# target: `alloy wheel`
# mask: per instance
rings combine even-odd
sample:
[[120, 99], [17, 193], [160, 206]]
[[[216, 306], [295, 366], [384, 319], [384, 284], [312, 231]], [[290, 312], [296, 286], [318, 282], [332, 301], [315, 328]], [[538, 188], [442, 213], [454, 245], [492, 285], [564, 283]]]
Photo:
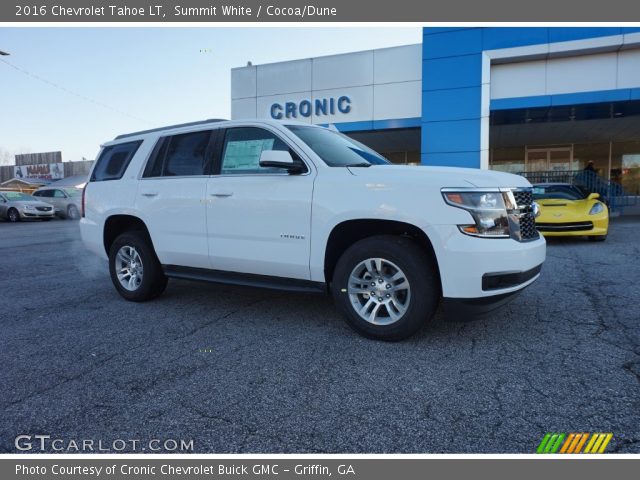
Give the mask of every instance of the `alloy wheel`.
[[132, 246], [124, 245], [119, 249], [115, 259], [115, 271], [121, 286], [129, 291], [134, 291], [138, 289], [142, 283], [144, 271], [141, 258], [136, 248]]
[[369, 258], [356, 265], [349, 277], [347, 292], [353, 308], [360, 317], [370, 323], [377, 325], [389, 325], [399, 321], [409, 308], [411, 296], [411, 290], [409, 282], [405, 274], [397, 265], [390, 261], [382, 258]]

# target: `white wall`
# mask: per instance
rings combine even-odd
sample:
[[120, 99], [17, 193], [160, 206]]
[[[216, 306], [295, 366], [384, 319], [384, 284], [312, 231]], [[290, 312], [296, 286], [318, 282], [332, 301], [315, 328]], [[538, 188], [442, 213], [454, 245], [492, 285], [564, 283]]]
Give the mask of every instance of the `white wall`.
[[491, 65], [491, 99], [558, 94], [640, 87], [640, 49], [630, 49], [616, 52], [583, 55], [513, 63]]
[[314, 111], [310, 117], [304, 117], [298, 114], [295, 120], [313, 123], [334, 123], [421, 117], [422, 61], [422, 46], [418, 44], [383, 49], [237, 68], [231, 71], [231, 119], [252, 118], [271, 118], [271, 108], [274, 103], [294, 102], [297, 106], [302, 100], [309, 100], [313, 105], [316, 99], [326, 99], [347, 96], [351, 100], [349, 113], [341, 113], [336, 110], [334, 114], [316, 115]]

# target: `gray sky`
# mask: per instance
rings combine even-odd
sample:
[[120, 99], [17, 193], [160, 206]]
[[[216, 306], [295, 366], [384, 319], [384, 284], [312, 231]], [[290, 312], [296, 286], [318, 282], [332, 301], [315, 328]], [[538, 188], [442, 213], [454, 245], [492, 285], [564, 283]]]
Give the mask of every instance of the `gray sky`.
[[0, 49], [12, 55], [0, 58], [0, 85], [2, 93], [0, 123], [0, 149], [14, 153], [62, 150], [65, 161], [94, 157], [101, 143], [121, 133], [171, 124], [215, 117], [230, 118], [230, 68], [246, 65], [247, 60], [257, 64], [415, 43], [421, 43], [421, 28], [368, 28], [350, 27], [328, 28], [239, 28], [166, 28], [144, 27], [122, 28], [13, 28], [0, 28]]

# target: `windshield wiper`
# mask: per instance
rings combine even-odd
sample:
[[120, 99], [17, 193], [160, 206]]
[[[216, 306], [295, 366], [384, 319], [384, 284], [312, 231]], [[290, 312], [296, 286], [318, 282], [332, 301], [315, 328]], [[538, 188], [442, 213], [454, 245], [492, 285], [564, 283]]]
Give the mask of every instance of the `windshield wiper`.
[[366, 162], [361, 162], [359, 163], [348, 164], [344, 166], [348, 167], [369, 167], [373, 164]]

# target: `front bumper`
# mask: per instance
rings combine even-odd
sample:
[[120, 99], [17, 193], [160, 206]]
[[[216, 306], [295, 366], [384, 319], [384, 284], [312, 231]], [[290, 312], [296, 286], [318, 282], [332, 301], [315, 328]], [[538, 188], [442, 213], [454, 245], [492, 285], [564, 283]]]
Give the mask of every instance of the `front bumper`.
[[36, 209], [30, 209], [28, 210], [23, 208], [19, 208], [19, 212], [22, 218], [28, 219], [31, 218], [53, 218], [55, 214], [53, 207], [52, 207], [47, 211], [43, 211]]
[[574, 214], [569, 214], [561, 212], [556, 212], [555, 215], [546, 210], [536, 219], [536, 227], [540, 233], [546, 237], [583, 236], [602, 236], [607, 235], [609, 223], [609, 213], [606, 208], [605, 210], [594, 215]]
[[432, 241], [440, 272], [443, 297], [450, 301], [483, 303], [489, 304], [503, 296], [516, 293], [532, 283], [539, 277], [540, 268], [546, 257], [546, 242], [542, 236], [534, 240], [519, 242], [510, 238], [498, 239], [476, 238], [462, 234], [455, 225], [429, 226], [425, 231]]
[[559, 222], [542, 222], [535, 224], [541, 234], [547, 237], [585, 236], [603, 236], [608, 234], [608, 225], [609, 221], [608, 216], [600, 217], [595, 216], [583, 221], [559, 223]]

